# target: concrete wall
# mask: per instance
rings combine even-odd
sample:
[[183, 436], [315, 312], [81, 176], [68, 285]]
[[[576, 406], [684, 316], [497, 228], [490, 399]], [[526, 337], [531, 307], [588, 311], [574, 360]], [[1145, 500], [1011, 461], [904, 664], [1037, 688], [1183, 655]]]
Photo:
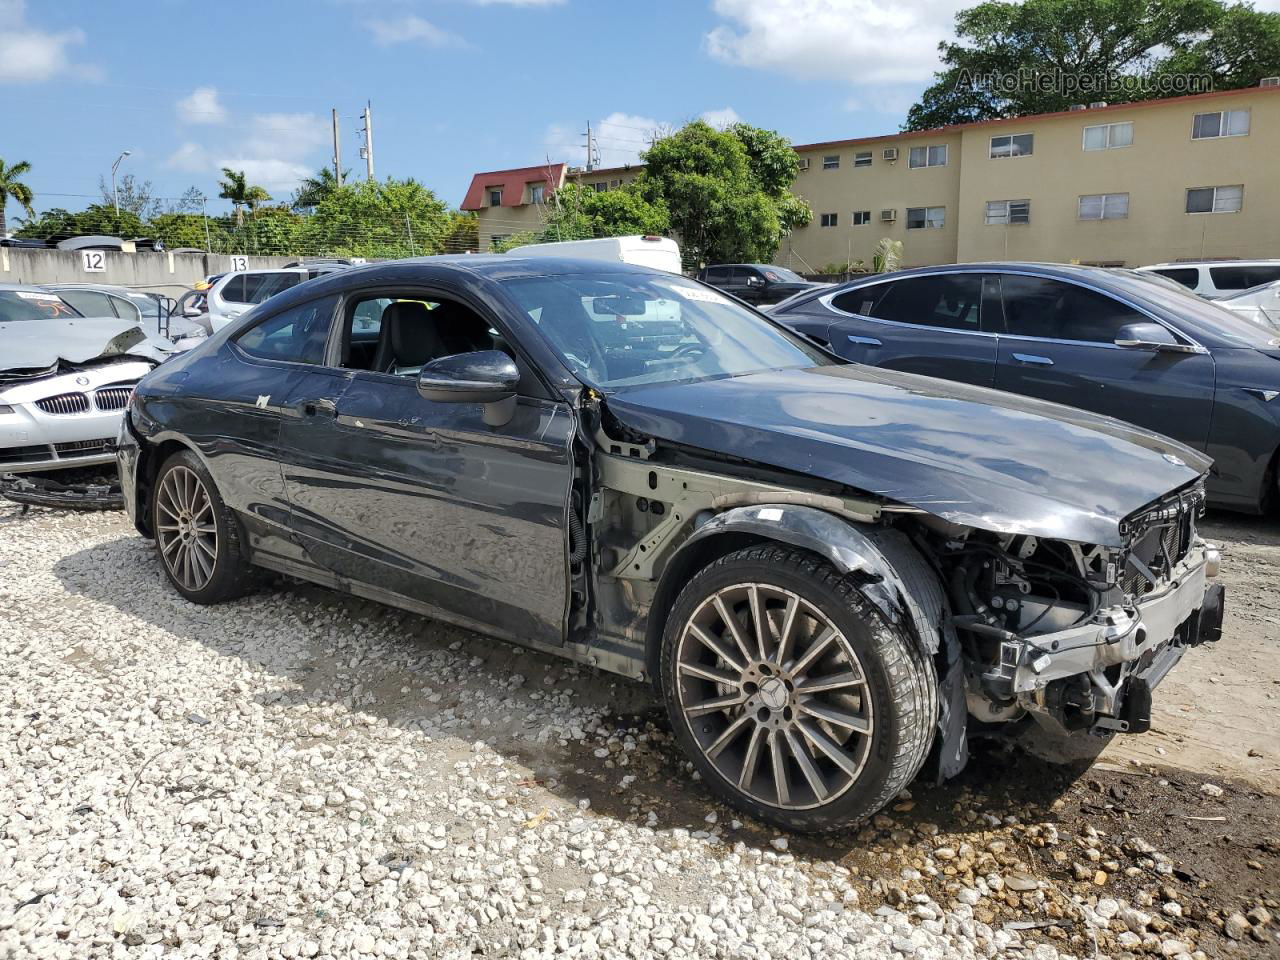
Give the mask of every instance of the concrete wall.
[[[131, 254], [103, 251], [105, 272], [84, 271], [81, 251], [0, 247], [0, 283], [43, 284], [57, 282], [83, 282], [113, 284], [165, 293], [175, 297], [196, 282], [211, 274], [227, 272], [232, 269], [232, 257], [219, 254], [207, 254], [138, 252]], [[246, 258], [249, 270], [281, 266], [297, 258], [251, 256]]]

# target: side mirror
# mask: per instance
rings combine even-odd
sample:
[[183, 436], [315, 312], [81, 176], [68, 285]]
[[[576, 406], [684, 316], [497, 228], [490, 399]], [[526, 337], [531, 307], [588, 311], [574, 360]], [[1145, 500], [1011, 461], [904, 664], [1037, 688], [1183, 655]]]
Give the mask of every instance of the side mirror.
[[1135, 349], [1142, 349], [1161, 352], [1201, 353], [1203, 348], [1181, 343], [1166, 327], [1154, 322], [1138, 322], [1121, 326], [1114, 341], [1117, 346]]
[[767, 283], [765, 280], [757, 276], [749, 276], [747, 279], [747, 286], [763, 286]]
[[419, 374], [417, 384], [419, 394], [427, 400], [449, 403], [479, 403], [484, 405], [484, 421], [489, 426], [501, 426], [509, 422], [515, 411], [516, 393], [521, 375], [513, 359], [502, 351], [484, 350], [437, 358], [424, 365]]

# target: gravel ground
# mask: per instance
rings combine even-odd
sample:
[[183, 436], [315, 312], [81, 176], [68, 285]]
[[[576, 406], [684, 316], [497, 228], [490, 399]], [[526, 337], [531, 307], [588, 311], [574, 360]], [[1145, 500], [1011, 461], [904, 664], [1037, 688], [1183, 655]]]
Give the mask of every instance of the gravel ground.
[[278, 583], [234, 604], [201, 609], [168, 590], [152, 550], [119, 514], [82, 515], [0, 508], [0, 957], [734, 957], [1032, 957], [1277, 955], [1280, 813], [1273, 784], [1146, 766], [1139, 757], [1093, 766], [1052, 766], [1003, 744], [980, 750], [962, 779], [939, 788], [918, 784], [858, 834], [815, 841], [740, 822], [690, 779], [645, 688], [317, 587]]

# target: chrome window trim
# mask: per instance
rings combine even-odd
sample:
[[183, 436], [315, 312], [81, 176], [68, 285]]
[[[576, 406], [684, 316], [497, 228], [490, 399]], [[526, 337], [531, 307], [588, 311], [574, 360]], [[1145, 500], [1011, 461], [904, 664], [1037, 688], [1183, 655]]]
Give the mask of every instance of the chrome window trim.
[[930, 330], [984, 337], [1002, 337], [1012, 340], [1069, 345], [1095, 346], [1117, 350], [1133, 349], [1101, 341], [1048, 338], [981, 331], [970, 331], [956, 328], [885, 320], [843, 310], [834, 306], [833, 297], [855, 290], [914, 277], [965, 274], [1026, 276], [1072, 284], [1118, 301], [1145, 316], [1194, 346], [1198, 354], [1209, 354], [1208, 350], [1194, 338], [1128, 297], [1076, 278], [1068, 278], [1029, 269], [1012, 269], [975, 265], [973, 269], [939, 269], [913, 274], [909, 277], [888, 275], [882, 280], [870, 281], [850, 289], [833, 291], [816, 298], [818, 302], [835, 314], [893, 327]]

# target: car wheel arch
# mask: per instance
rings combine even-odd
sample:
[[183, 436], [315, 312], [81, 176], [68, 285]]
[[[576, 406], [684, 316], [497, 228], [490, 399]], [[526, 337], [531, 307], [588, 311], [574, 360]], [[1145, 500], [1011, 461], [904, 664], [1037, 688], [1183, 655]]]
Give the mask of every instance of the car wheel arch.
[[191, 451], [208, 469], [204, 457], [196, 446], [185, 438], [173, 433], [165, 433], [149, 438], [139, 438], [139, 460], [134, 488], [135, 514], [140, 520], [139, 527], [144, 528], [147, 536], [154, 537], [150, 514], [151, 492], [161, 467], [173, 454], [182, 451]]
[[[817, 555], [843, 574], [859, 577], [859, 589], [890, 623], [904, 625], [927, 657], [936, 655], [944, 637], [919, 611], [911, 596], [921, 588], [910, 582], [933, 577], [932, 571], [902, 533], [884, 528], [862, 527], [849, 520], [815, 507], [786, 504], [761, 504], [728, 509], [703, 521], [665, 564], [650, 609], [646, 631], [646, 657], [650, 676], [657, 678], [657, 664], [668, 610], [684, 584], [699, 570], [733, 551], [761, 543], [782, 543]], [[898, 565], [909, 565], [910, 571], [899, 572]]]

